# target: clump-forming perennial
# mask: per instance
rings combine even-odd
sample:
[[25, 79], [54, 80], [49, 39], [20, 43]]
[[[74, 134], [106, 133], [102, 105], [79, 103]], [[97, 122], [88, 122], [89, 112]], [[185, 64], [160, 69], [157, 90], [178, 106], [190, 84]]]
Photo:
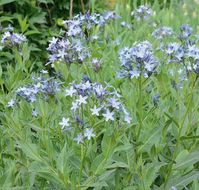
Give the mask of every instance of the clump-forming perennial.
[[[71, 108], [72, 116], [75, 121], [81, 128], [85, 129], [79, 133], [74, 139], [78, 144], [83, 142], [84, 138], [90, 140], [95, 135], [93, 127], [89, 125], [91, 118], [100, 119], [98, 120], [104, 119], [105, 122], [114, 121], [121, 123], [123, 121], [130, 124], [131, 120], [130, 114], [127, 111], [125, 107], [120, 100], [120, 96], [114, 89], [114, 88], [108, 85], [104, 87], [99, 83], [95, 83], [91, 82], [89, 78], [87, 77], [82, 80], [82, 82], [78, 84], [74, 82], [67, 88], [65, 90], [65, 96], [72, 99]], [[68, 119], [62, 118], [62, 120], [60, 123], [62, 127], [66, 124], [70, 124]]]

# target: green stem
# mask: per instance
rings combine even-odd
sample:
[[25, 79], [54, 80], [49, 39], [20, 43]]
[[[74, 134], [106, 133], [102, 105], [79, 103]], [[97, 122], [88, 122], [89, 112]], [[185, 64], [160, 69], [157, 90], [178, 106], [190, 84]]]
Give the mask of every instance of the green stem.
[[137, 143], [139, 141], [139, 137], [141, 132], [142, 126], [142, 79], [140, 74], [139, 79], [138, 83], [139, 81], [138, 87], [139, 85], [139, 94], [138, 107], [139, 121], [139, 126], [137, 136]]
[[85, 158], [86, 151], [84, 151], [84, 146], [85, 145], [81, 144], [81, 159], [80, 170], [78, 184], [78, 189], [80, 190], [81, 188], [81, 179], [83, 170], [83, 166]]
[[170, 166], [169, 168], [168, 175], [166, 176], [165, 185], [164, 187], [165, 189], [167, 184], [172, 171], [173, 164], [175, 163], [174, 161], [177, 156], [178, 146], [179, 148], [180, 143], [180, 139], [182, 131], [187, 115], [188, 114], [190, 109], [193, 96], [193, 94], [194, 88], [198, 78], [198, 76], [196, 76], [196, 77], [191, 88], [190, 93], [190, 99], [189, 97], [187, 108], [182, 120], [182, 122], [183, 123], [179, 124], [179, 131], [178, 136], [176, 140], [176, 142], [177, 140], [176, 145], [173, 152], [172, 161], [173, 161]]

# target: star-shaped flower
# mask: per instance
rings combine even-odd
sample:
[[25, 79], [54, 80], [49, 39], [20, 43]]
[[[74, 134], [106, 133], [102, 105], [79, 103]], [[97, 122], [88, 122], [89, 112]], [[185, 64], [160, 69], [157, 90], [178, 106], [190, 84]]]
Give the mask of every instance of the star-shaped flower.
[[76, 137], [75, 136], [74, 141], [78, 142], [76, 143], [79, 144], [83, 142], [83, 137], [81, 133]]
[[58, 56], [57, 54], [58, 57], [63, 59], [66, 54], [65, 50], [63, 49], [58, 51]]
[[79, 107], [79, 103], [77, 102], [72, 102], [72, 106], [71, 109], [72, 111], [76, 111]]
[[54, 37], [50, 40], [50, 43], [55, 44], [57, 43], [58, 39]]
[[7, 103], [7, 107], [12, 107], [16, 104], [16, 100], [12, 99]]
[[65, 118], [63, 117], [61, 122], [58, 123], [60, 124], [62, 129], [69, 126], [70, 125], [69, 122], [69, 118]]
[[119, 109], [120, 101], [119, 103], [118, 99], [114, 98], [110, 98], [109, 101], [112, 107], [118, 109]]
[[91, 84], [88, 80], [86, 83], [82, 84], [82, 89], [85, 90], [89, 89], [91, 86]]
[[109, 121], [110, 120], [114, 121], [114, 117], [112, 116], [114, 116], [114, 112], [110, 112], [110, 111], [111, 110], [107, 109], [105, 114], [102, 115], [105, 117], [105, 121]]
[[84, 136], [89, 140], [96, 135], [94, 133], [93, 131], [93, 128], [89, 129], [90, 128], [86, 128], [84, 132]]
[[74, 93], [75, 94], [77, 92], [76, 89], [75, 90], [73, 86], [69, 87], [71, 88], [65, 90], [65, 96], [69, 96], [72, 97]]
[[38, 111], [35, 109], [32, 110], [32, 115], [33, 117], [37, 117], [38, 115]]
[[87, 99], [89, 97], [80, 95], [78, 100], [76, 101], [80, 104], [79, 105], [83, 104], [87, 104], [86, 98]]
[[94, 115], [99, 116], [99, 112], [101, 109], [102, 108], [98, 108], [97, 109], [96, 104], [93, 109], [90, 109], [92, 113], [90, 114]]

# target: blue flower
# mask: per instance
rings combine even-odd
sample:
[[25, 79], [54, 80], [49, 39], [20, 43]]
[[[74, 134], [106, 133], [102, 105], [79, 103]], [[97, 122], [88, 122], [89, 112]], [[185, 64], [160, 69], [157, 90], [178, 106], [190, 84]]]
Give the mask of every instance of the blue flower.
[[85, 128], [84, 132], [84, 136], [89, 140], [93, 137], [95, 137], [94, 131], [93, 128], [88, 129], [90, 128]]
[[110, 121], [108, 120], [114, 121], [114, 112], [112, 111], [111, 113], [109, 109], [106, 109], [106, 113], [102, 114], [104, 116], [105, 120], [106, 121]]
[[152, 34], [153, 37], [157, 39], [161, 40], [165, 38], [174, 34], [173, 30], [171, 29], [173, 28], [168, 27], [164, 27], [166, 26], [159, 28], [155, 30]]
[[126, 47], [119, 52], [119, 57], [121, 65], [121, 70], [118, 74], [117, 76], [123, 78], [137, 78], [141, 75], [145, 76], [143, 77], [148, 77], [153, 73], [154, 73], [159, 63], [158, 59], [155, 57], [153, 52], [152, 45], [147, 41], [143, 41], [145, 42], [136, 43], [130, 48], [128, 48]]
[[7, 104], [7, 107], [11, 108], [14, 107], [15, 103], [16, 105], [16, 100], [15, 99], [11, 99]]
[[78, 145], [79, 144], [83, 142], [83, 137], [81, 133], [77, 135], [78, 136], [74, 138], [74, 141], [76, 141]]
[[99, 112], [100, 112], [102, 108], [99, 107], [98, 109], [95, 104], [94, 108], [90, 109], [92, 113], [90, 114], [94, 115], [99, 116]]
[[188, 38], [192, 33], [193, 32], [193, 28], [192, 28], [188, 25], [183, 25], [180, 27], [181, 33], [179, 37], [180, 39], [184, 40]]
[[131, 13], [132, 17], [133, 15], [137, 21], [143, 20], [147, 20], [154, 14], [153, 11], [149, 6], [145, 5], [142, 5], [140, 6]]

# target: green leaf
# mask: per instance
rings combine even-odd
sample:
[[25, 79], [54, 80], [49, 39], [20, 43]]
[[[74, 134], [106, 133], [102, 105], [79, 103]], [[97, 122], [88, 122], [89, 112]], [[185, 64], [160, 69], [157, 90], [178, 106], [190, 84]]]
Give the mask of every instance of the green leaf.
[[37, 34], [41, 34], [42, 33], [36, 30], [29, 30], [23, 34], [27, 35], [26, 36]]
[[139, 152], [146, 151], [150, 148], [151, 148], [151, 146], [159, 141], [160, 136], [159, 134], [161, 133], [162, 127], [159, 126], [152, 129], [152, 130], [148, 132], [148, 136], [143, 140], [143, 146], [142, 144], [138, 150]]
[[198, 181], [199, 177], [199, 171], [192, 171], [192, 172], [187, 174], [183, 176], [181, 176], [178, 174], [175, 176], [171, 176], [171, 177], [166, 188], [167, 189], [171, 189], [172, 185], [173, 186], [180, 189], [186, 186], [192, 182], [197, 179]]
[[133, 149], [133, 145], [131, 144], [124, 144], [126, 145], [121, 145], [117, 147], [114, 149], [114, 154], [116, 152], [127, 151]]
[[197, 162], [199, 161], [199, 150], [197, 150], [191, 153], [190, 154], [186, 153], [188, 155], [185, 155], [178, 159], [180, 160], [178, 161], [177, 162], [174, 166], [174, 169], [180, 169], [191, 166]]
[[0, 18], [0, 22], [2, 22], [7, 21], [12, 22], [13, 17], [9, 16], [1, 16]]
[[112, 164], [107, 167], [108, 169], [113, 168], [129, 168], [129, 167], [126, 163], [120, 162], [116, 162]]
[[113, 174], [116, 170], [114, 169], [110, 170], [108, 170], [103, 173], [103, 174], [99, 176], [99, 181], [103, 181], [107, 180], [108, 177]]
[[2, 76], [2, 68], [0, 64], [0, 80]]
[[23, 19], [21, 15], [17, 15], [17, 17], [21, 30], [22, 34], [23, 33], [27, 30], [29, 26], [28, 22], [28, 18], [26, 17]]
[[47, 165], [43, 163], [37, 162], [35, 161], [34, 163], [33, 161], [29, 168], [30, 171], [49, 181], [59, 187], [62, 188], [64, 187], [64, 183], [63, 182], [59, 177], [55, 170]]
[[38, 148], [35, 144], [27, 143], [20, 143], [19, 141], [18, 145], [19, 143], [19, 148], [21, 148], [21, 149], [24, 153], [25, 155], [31, 159], [36, 161], [41, 162], [43, 161], [38, 152]]
[[30, 50], [28, 44], [29, 43], [24, 43], [22, 49], [23, 61], [25, 65], [25, 62], [29, 60], [30, 56]]
[[104, 156], [105, 155], [101, 154], [97, 156], [96, 156], [91, 165], [91, 171], [94, 173], [102, 162], [103, 162], [104, 158]]
[[11, 3], [16, 1], [18, 0], [0, 0], [0, 6]]
[[46, 13], [45, 12], [41, 12], [41, 13], [33, 15], [29, 20], [30, 23], [33, 24], [42, 24], [46, 23], [46, 17], [45, 19]]
[[70, 162], [69, 158], [73, 155], [72, 152], [73, 151], [68, 151], [67, 149], [67, 145], [66, 143], [62, 150], [60, 154], [58, 155], [57, 162], [56, 162], [58, 170], [64, 175], [64, 174], [68, 174], [70, 171], [71, 170], [69, 165], [70, 163]]
[[102, 148], [102, 154], [103, 152], [104, 156], [107, 156], [112, 153], [113, 148], [114, 146], [115, 140], [113, 139], [113, 135], [104, 134], [101, 146]]
[[170, 116], [168, 113], [164, 112], [165, 115], [172, 121], [173, 121], [174, 124], [178, 127], [180, 127], [179, 124], [174, 117]]
[[54, 4], [53, 0], [36, 0], [40, 3], [42, 3], [46, 4], [50, 3]]

